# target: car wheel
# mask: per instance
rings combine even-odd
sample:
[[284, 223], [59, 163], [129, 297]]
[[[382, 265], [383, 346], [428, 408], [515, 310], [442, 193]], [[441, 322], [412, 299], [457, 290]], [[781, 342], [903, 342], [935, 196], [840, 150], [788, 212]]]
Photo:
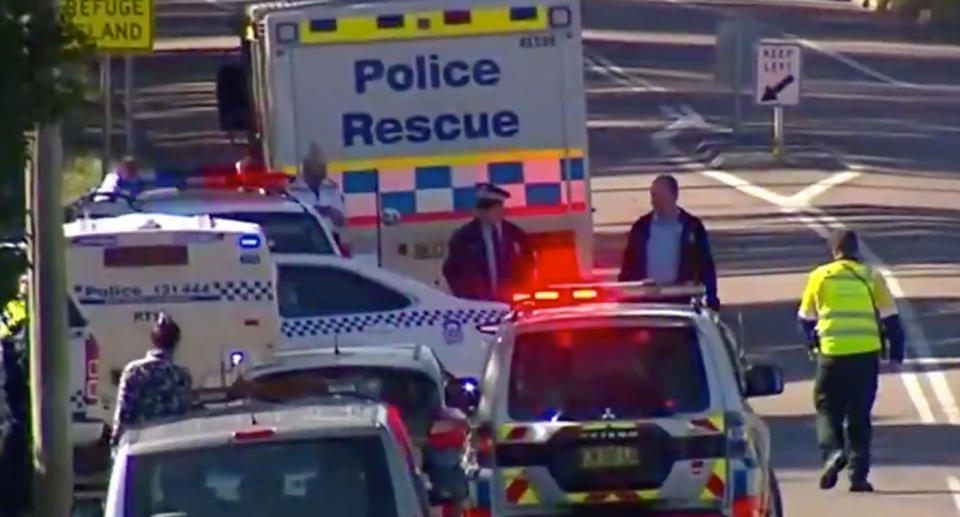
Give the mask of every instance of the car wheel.
[[771, 506], [769, 511], [766, 517], [784, 517], [782, 498], [779, 483], [774, 472], [771, 469], [770, 476]]

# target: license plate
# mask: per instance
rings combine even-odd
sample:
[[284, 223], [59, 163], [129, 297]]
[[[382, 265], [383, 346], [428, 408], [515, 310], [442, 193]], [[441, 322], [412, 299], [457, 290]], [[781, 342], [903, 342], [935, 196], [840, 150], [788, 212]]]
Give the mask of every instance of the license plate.
[[640, 463], [639, 453], [635, 447], [623, 446], [598, 446], [594, 447], [585, 447], [580, 449], [580, 464], [583, 469], [599, 469], [638, 466]]

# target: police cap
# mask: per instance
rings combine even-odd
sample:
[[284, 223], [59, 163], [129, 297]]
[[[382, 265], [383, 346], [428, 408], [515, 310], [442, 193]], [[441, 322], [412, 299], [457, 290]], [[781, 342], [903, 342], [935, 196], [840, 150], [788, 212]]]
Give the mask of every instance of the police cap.
[[496, 204], [500, 204], [504, 203], [506, 199], [510, 198], [509, 192], [491, 183], [479, 183], [476, 185], [477, 199], [477, 203], [479, 207], [488, 207]]

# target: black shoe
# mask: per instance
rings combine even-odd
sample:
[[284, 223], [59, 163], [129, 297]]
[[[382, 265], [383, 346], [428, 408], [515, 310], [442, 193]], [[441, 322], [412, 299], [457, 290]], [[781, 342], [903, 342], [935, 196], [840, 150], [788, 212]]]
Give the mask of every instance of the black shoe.
[[821, 489], [825, 490], [832, 489], [837, 483], [840, 472], [847, 466], [847, 457], [841, 452], [836, 452], [828, 459], [820, 476], [819, 485]]
[[850, 492], [861, 493], [869, 493], [874, 491], [874, 488], [871, 483], [865, 480], [859, 481], [851, 481], [850, 488], [849, 487]]

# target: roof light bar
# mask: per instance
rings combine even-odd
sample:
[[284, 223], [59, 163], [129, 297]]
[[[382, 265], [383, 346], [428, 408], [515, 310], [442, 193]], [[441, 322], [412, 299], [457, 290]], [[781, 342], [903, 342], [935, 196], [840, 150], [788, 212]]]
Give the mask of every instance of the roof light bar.
[[611, 282], [605, 283], [552, 285], [543, 290], [513, 293], [512, 300], [515, 306], [555, 305], [570, 303], [586, 303], [605, 300], [632, 303], [640, 303], [697, 304], [705, 294], [704, 285], [682, 285], [658, 286], [650, 282]]

